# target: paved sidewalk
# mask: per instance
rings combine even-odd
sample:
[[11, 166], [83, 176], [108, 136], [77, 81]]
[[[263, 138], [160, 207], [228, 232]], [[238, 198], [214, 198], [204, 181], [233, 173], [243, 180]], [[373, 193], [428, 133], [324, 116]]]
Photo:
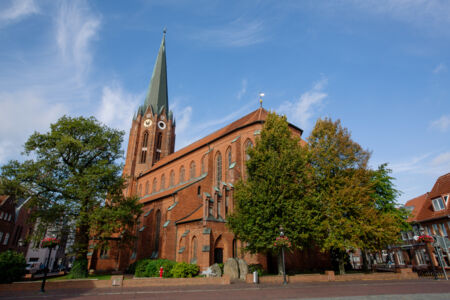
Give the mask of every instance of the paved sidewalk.
[[81, 290], [50, 290], [43, 294], [38, 291], [16, 292], [5, 292], [0, 294], [0, 298], [5, 299], [102, 299], [108, 300], [129, 299], [156, 299], [160, 300], [171, 299], [196, 300], [211, 299], [215, 300], [262, 299], [329, 299], [334, 297], [335, 300], [350, 299], [359, 300], [366, 299], [370, 300], [379, 299], [450, 299], [450, 282], [446, 281], [422, 280], [412, 281], [371, 281], [337, 282], [305, 283], [282, 285], [254, 285], [242, 283], [235, 283], [230, 285], [212, 286], [158, 287], [126, 288], [116, 288]]

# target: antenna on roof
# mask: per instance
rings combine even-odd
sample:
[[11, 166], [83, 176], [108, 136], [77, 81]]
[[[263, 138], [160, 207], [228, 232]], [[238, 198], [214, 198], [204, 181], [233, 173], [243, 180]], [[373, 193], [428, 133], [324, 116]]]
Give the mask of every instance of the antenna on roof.
[[259, 93], [259, 99], [260, 107], [262, 108], [263, 101], [262, 97], [266, 96], [265, 95], [264, 93]]

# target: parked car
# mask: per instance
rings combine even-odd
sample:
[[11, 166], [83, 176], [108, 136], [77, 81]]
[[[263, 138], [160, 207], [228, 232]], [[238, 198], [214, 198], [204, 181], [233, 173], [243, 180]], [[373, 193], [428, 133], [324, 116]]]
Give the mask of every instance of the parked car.
[[28, 263], [26, 266], [26, 273], [33, 274], [37, 273], [37, 272], [39, 269], [39, 264], [37, 263]]

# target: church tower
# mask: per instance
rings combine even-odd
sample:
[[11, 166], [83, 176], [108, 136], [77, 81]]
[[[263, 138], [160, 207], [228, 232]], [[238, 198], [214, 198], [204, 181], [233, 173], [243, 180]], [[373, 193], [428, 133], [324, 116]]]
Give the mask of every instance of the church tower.
[[175, 140], [175, 122], [172, 111], [169, 110], [168, 97], [166, 56], [165, 43], [165, 29], [160, 47], [150, 82], [149, 88], [143, 105], [139, 107], [133, 119], [129, 137], [125, 166], [123, 174], [129, 178], [129, 185], [127, 195], [133, 194], [133, 189], [135, 178], [147, 171], [160, 160], [166, 156], [174, 152]]

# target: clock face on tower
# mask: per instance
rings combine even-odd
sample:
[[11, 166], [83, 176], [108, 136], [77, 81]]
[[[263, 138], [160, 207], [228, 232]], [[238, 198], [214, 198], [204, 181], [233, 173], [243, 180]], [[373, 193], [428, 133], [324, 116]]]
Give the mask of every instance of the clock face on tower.
[[144, 122], [144, 127], [150, 127], [152, 124], [152, 120], [150, 119], [146, 119]]
[[158, 123], [158, 127], [162, 130], [164, 130], [166, 127], [166, 125], [164, 121], [159, 121]]

